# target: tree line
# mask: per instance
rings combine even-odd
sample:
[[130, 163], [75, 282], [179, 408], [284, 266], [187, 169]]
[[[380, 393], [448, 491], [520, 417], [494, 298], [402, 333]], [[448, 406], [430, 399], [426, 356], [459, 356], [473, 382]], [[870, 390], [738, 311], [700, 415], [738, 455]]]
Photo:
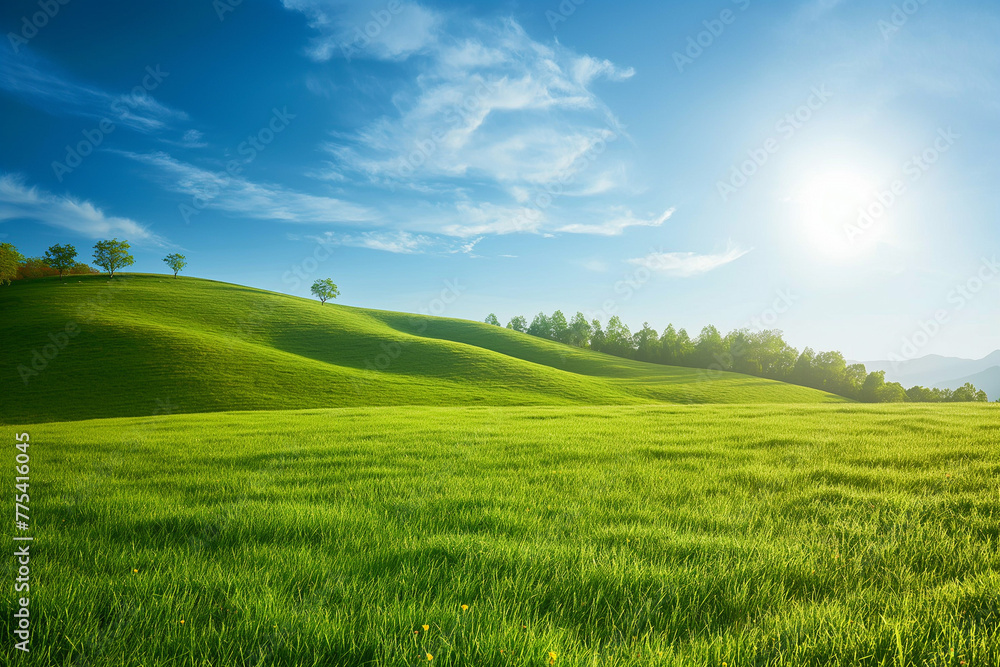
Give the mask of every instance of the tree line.
[[[16, 280], [54, 276], [77, 275], [98, 274], [99, 272], [88, 264], [77, 261], [78, 252], [74, 246], [57, 244], [49, 247], [43, 257], [26, 257], [20, 253], [14, 245], [9, 243], [1, 243], [0, 248], [0, 285], [6, 285]], [[107, 272], [110, 278], [114, 278], [114, 273], [118, 270], [134, 264], [134, 258], [129, 251], [131, 247], [127, 240], [116, 239], [98, 241], [93, 248], [93, 263]], [[175, 277], [187, 264], [185, 255], [170, 253], [163, 260], [173, 272]]]
[[[46, 252], [44, 257], [25, 258], [11, 243], [2, 243], [0, 247], [0, 285], [6, 285], [15, 280], [53, 276], [57, 275], [62, 279], [64, 275], [98, 274], [99, 272], [86, 264], [76, 261], [77, 251], [73, 245], [53, 245]], [[98, 241], [94, 247], [93, 261], [113, 278], [116, 271], [134, 264], [134, 258], [129, 252], [131, 246], [128, 241], [115, 239]], [[339, 288], [330, 278], [315, 281], [311, 287], [311, 293], [319, 298], [324, 305], [328, 299], [339, 297]], [[186, 256], [171, 252], [163, 260], [173, 272], [174, 277], [187, 266]]]
[[76, 261], [77, 254], [74, 246], [57, 244], [50, 247], [43, 257], [24, 257], [12, 244], [4, 243], [0, 245], [0, 284], [8, 284], [14, 280], [19, 280], [52, 276], [97, 274], [98, 272], [86, 263]]
[[[868, 372], [864, 364], [849, 364], [839, 351], [817, 352], [807, 347], [801, 353], [785, 341], [781, 331], [739, 329], [724, 335], [713, 325], [705, 326], [695, 339], [683, 328], [677, 329], [671, 324], [660, 334], [646, 322], [634, 335], [618, 316], [612, 316], [605, 327], [597, 318], [589, 320], [579, 311], [569, 321], [559, 309], [550, 316], [539, 312], [530, 323], [522, 315], [512, 318], [505, 328], [538, 337], [617, 356], [651, 363], [740, 373], [810, 387], [869, 403], [912, 402], [987, 402], [987, 394], [969, 383], [955, 390], [915, 386], [907, 389], [897, 382], [886, 382], [884, 371]], [[49, 247], [43, 257], [26, 258], [9, 242], [0, 245], [0, 286], [20, 279], [57, 275], [62, 279], [66, 275], [97, 274], [96, 270], [76, 259], [78, 254], [74, 246], [57, 244]], [[98, 241], [93, 248], [93, 262], [113, 278], [116, 271], [134, 264], [128, 241], [116, 239]], [[316, 281], [310, 290], [324, 303], [340, 294], [337, 287], [330, 279]], [[173, 252], [163, 259], [175, 276], [188, 265], [185, 256]], [[489, 325], [502, 326], [492, 312], [485, 320]]]
[[[540, 312], [530, 323], [522, 316], [513, 317], [505, 328], [534, 336], [620, 357], [658, 364], [740, 373], [818, 389], [863, 402], [876, 403], [917, 402], [987, 402], [987, 394], [968, 383], [955, 391], [917, 386], [906, 389], [900, 383], [886, 381], [884, 371], [868, 372], [864, 364], [849, 364], [840, 351], [817, 352], [807, 347], [801, 353], [786, 342], [780, 330], [752, 331], [748, 329], [735, 330], [725, 335], [712, 325], [704, 327], [697, 337], [692, 338], [684, 328], [677, 329], [671, 324], [660, 334], [647, 323], [633, 334], [618, 316], [612, 316], [604, 327], [598, 319], [589, 320], [579, 311], [570, 320], [558, 309], [550, 316]], [[501, 326], [497, 316], [491, 313], [485, 323]]]

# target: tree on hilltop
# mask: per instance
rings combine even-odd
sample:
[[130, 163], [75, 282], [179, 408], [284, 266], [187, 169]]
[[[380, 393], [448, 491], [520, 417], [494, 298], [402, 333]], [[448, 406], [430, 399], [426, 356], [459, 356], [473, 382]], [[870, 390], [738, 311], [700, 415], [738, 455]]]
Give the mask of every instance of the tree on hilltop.
[[525, 317], [521, 316], [515, 316], [510, 320], [506, 326], [507, 329], [523, 333], [527, 333], [528, 325]]
[[163, 260], [173, 272], [175, 279], [180, 270], [187, 266], [186, 257], [183, 255], [175, 253], [170, 253]]
[[116, 239], [99, 241], [94, 247], [94, 263], [98, 266], [103, 268], [109, 273], [109, 277], [113, 278], [116, 270], [129, 266], [134, 265], [134, 258], [128, 251], [131, 245], [126, 241], [120, 241]]
[[329, 299], [339, 297], [339, 291], [338, 287], [331, 279], [327, 278], [328, 279], [316, 280], [311, 287], [311, 293], [317, 297], [323, 305]]
[[77, 251], [73, 245], [60, 245], [56, 244], [47, 249], [44, 258], [46, 264], [57, 271], [62, 281], [64, 273], [68, 272], [74, 268], [76, 264]]

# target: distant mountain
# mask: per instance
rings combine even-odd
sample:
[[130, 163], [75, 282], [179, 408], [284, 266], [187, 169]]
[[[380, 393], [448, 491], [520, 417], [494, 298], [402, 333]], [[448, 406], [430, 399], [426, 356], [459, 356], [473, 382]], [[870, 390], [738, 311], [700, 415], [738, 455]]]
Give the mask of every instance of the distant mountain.
[[[863, 362], [869, 371], [885, 370], [887, 381], [900, 383], [907, 387], [918, 385], [930, 387], [954, 388], [960, 386], [973, 377], [995, 369], [1000, 373], [1000, 349], [983, 358], [976, 360], [931, 355], [897, 363], [886, 361], [875, 361]], [[973, 382], [980, 389], [987, 388]], [[983, 380], [990, 379], [985, 375]]]
[[987, 392], [990, 401], [995, 401], [1000, 399], [1000, 366], [995, 366], [982, 372], [969, 376], [937, 384], [935, 388], [948, 389], [955, 389], [967, 383], [971, 383], [978, 388]]

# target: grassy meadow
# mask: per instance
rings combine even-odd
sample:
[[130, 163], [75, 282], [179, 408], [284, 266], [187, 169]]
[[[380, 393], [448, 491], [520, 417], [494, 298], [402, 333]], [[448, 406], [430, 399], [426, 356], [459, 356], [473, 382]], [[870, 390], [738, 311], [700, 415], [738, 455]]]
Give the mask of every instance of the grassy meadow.
[[[5, 643], [2, 663], [49, 665], [981, 665], [1000, 665], [1000, 497], [998, 493], [1000, 412], [991, 405], [828, 405], [760, 406], [700, 406], [364, 408], [178, 415], [15, 426], [32, 434], [32, 501], [36, 518], [33, 652], [26, 660]], [[7, 623], [14, 603], [6, 586]]]
[[[234, 285], [192, 278], [126, 274], [110, 281], [104, 276], [77, 276], [20, 281], [0, 290], [4, 343], [0, 348], [0, 421], [20, 423], [161, 414], [166, 404], [173, 413], [407, 405], [604, 405], [664, 403], [813, 403], [846, 401], [832, 394], [750, 376], [648, 364], [595, 353], [476, 322], [347, 307]], [[50, 360], [36, 358], [64, 334], [68, 325], [76, 331], [63, 348], [49, 347]]]
[[[32, 653], [27, 657], [5, 643], [1, 663], [62, 666], [479, 665], [1000, 665], [999, 413], [996, 405], [859, 405], [830, 394], [753, 377], [647, 364], [590, 352], [481, 323], [338, 306], [212, 281], [151, 275], [26, 280], [0, 290], [0, 419], [11, 443], [21, 430], [31, 433]], [[18, 606], [10, 585], [3, 596], [7, 624]], [[3, 503], [14, 514], [14, 473]]]

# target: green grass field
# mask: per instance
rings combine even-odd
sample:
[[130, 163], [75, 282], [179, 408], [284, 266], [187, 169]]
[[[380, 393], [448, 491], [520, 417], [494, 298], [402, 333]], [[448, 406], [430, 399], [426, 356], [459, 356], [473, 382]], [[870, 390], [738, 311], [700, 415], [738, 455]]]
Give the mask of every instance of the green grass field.
[[[167, 401], [179, 412], [399, 405], [543, 405], [683, 403], [780, 403], [843, 402], [842, 398], [814, 390], [738, 374], [709, 377], [705, 371], [645, 364], [578, 349], [480, 323], [339, 306], [234, 285], [189, 278], [127, 274], [110, 282], [102, 275], [17, 282], [0, 290], [0, 317], [3, 321], [4, 344], [0, 350], [0, 414], [6, 423], [152, 415]], [[17, 367], [30, 368], [36, 350], [41, 356], [70, 323], [79, 330], [51, 360], [36, 374], [22, 378]]]
[[[1000, 666], [1000, 405], [858, 405], [822, 392], [744, 376], [643, 364], [575, 349], [478, 323], [335, 306], [211, 281], [128, 275], [111, 283], [103, 278], [31, 281], [0, 289], [0, 413], [10, 458], [3, 507], [14, 516], [14, 433], [31, 433], [32, 653], [22, 656], [10, 638], [0, 650], [2, 664], [71, 666], [466, 665], [797, 665]], [[17, 369], [50, 343], [56, 353], [25, 383]], [[3, 614], [12, 638], [15, 570], [8, 565]], [[75, 334], [58, 347], [68, 323]]]
[[[1000, 665], [1000, 556], [997, 552], [1000, 415], [993, 406], [734, 406], [443, 408], [416, 407], [186, 415], [30, 426], [37, 521], [34, 665], [401, 665], [453, 665], [546, 665], [554, 651], [557, 665], [968, 665]], [[10, 642], [4, 646], [5, 664], [16, 664]]]

